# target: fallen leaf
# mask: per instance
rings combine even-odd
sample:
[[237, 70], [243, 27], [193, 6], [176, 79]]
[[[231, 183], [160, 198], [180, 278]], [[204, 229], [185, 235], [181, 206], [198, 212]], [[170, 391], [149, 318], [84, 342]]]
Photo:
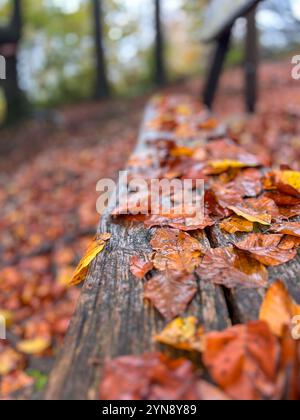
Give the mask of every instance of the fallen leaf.
[[199, 230], [203, 230], [207, 227], [209, 227], [215, 224], [215, 222], [207, 216], [203, 217], [202, 216], [196, 217], [173, 218], [156, 215], [153, 215], [145, 219], [144, 223], [147, 228], [157, 227], [155, 226], [165, 227], [165, 226], [187, 232], [192, 231]]
[[197, 318], [192, 316], [185, 318], [177, 318], [167, 325], [161, 333], [155, 336], [155, 341], [164, 344], [168, 345], [180, 350], [191, 351], [197, 351], [201, 352], [203, 349], [203, 340], [204, 328], [198, 325]]
[[5, 376], [0, 379], [0, 394], [2, 397], [6, 397], [21, 389], [31, 386], [34, 384], [34, 379], [25, 373], [21, 371], [15, 371]]
[[291, 335], [290, 328], [285, 326], [282, 333], [281, 346], [281, 354], [278, 377], [276, 385], [277, 386], [275, 398], [273, 398], [277, 400], [300, 401], [300, 340], [294, 340]]
[[198, 383], [198, 388], [200, 395], [200, 399], [203, 401], [228, 401], [232, 400], [229, 396], [225, 394], [222, 390], [215, 386], [205, 381], [201, 380]]
[[0, 376], [6, 375], [16, 370], [23, 369], [25, 365], [25, 361], [24, 356], [19, 353], [18, 353], [13, 349], [12, 348], [7, 346], [1, 345], [0, 350]]
[[282, 281], [277, 281], [271, 285], [266, 294], [260, 310], [259, 319], [263, 321], [267, 322], [273, 334], [282, 337], [283, 332], [285, 326], [290, 326], [293, 317], [299, 315], [300, 315], [300, 305], [297, 305], [294, 301], [290, 296], [288, 291], [286, 287]]
[[20, 341], [17, 345], [17, 350], [24, 354], [37, 355], [41, 354], [50, 347], [51, 343], [50, 339], [45, 337], [37, 337], [37, 338]]
[[286, 171], [281, 171], [277, 173], [278, 178], [279, 178], [282, 183], [290, 186], [299, 192], [300, 192], [300, 172], [296, 171], [284, 170]]
[[243, 240], [235, 244], [238, 249], [249, 252], [255, 259], [265, 265], [270, 266], [275, 266], [283, 264], [288, 262], [295, 258], [298, 252], [294, 249], [280, 249], [280, 243], [283, 239], [283, 235], [277, 234], [273, 234], [267, 235], [259, 233], [254, 233], [249, 235]]
[[233, 216], [223, 221], [220, 224], [220, 228], [230, 234], [234, 234], [238, 232], [247, 232], [249, 233], [253, 231], [254, 227], [254, 226], [253, 222], [251, 222], [241, 217], [237, 216]]
[[233, 206], [228, 206], [228, 208], [238, 215], [252, 222], [256, 222], [265, 225], [271, 225], [272, 219], [278, 215], [278, 209], [274, 201], [266, 197], [261, 197], [259, 198], [251, 198], [244, 200], [240, 203]]
[[156, 252], [153, 259], [154, 267], [160, 271], [169, 270], [180, 272], [192, 273], [197, 265], [200, 263], [200, 256], [203, 251], [203, 248], [199, 242], [186, 233], [178, 230], [164, 228], [166, 229], [158, 229], [150, 242], [152, 247]]
[[268, 272], [265, 266], [244, 252], [236, 249], [232, 246], [224, 248], [217, 248], [208, 250], [196, 271], [203, 280], [224, 286], [228, 288], [233, 288], [237, 286], [245, 288], [251, 288], [266, 287], [268, 280]]
[[258, 400], [273, 397], [275, 390], [276, 369], [279, 355], [279, 345], [276, 338], [271, 332], [267, 324], [263, 322], [259, 321], [233, 327], [221, 332], [213, 332], [205, 335], [205, 349], [203, 355], [203, 361], [214, 381], [231, 397], [238, 400]]
[[191, 362], [183, 359], [172, 360], [160, 353], [146, 353], [140, 356], [122, 356], [111, 361], [107, 361], [105, 365], [103, 379], [100, 386], [100, 400], [167, 400], [198, 400], [199, 396], [197, 386], [197, 379]]
[[280, 234], [285, 234], [293, 236], [300, 237], [300, 222], [281, 222], [283, 223], [273, 224], [270, 228], [270, 232], [274, 232]]
[[150, 271], [154, 268], [153, 262], [149, 261], [146, 261], [138, 256], [132, 256], [130, 262], [130, 270], [133, 275], [139, 279], [143, 279], [149, 271]]
[[180, 273], [168, 270], [153, 277], [145, 284], [144, 291], [144, 298], [150, 300], [155, 307], [165, 319], [170, 320], [182, 314], [197, 292], [197, 285], [194, 276], [192, 275]]
[[71, 281], [70, 282], [70, 286], [74, 286], [79, 284], [84, 281], [88, 272], [89, 266], [99, 253], [102, 252], [107, 242], [110, 238], [112, 234], [105, 233], [100, 235], [92, 242], [87, 250], [85, 255], [80, 262], [75, 272]]

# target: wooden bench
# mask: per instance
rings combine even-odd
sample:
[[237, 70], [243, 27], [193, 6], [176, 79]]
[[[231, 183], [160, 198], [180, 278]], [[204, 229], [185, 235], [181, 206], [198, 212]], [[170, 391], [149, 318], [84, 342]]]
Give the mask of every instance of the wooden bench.
[[[92, 265], [82, 291], [79, 303], [66, 338], [64, 346], [57, 360], [45, 393], [45, 399], [98, 399], [100, 384], [104, 359], [130, 354], [140, 354], [157, 348], [152, 337], [162, 329], [167, 323], [152, 306], [143, 300], [143, 281], [139, 281], [131, 274], [129, 266], [130, 258], [135, 255], [143, 255], [151, 252], [150, 240], [154, 231], [145, 229], [144, 225], [123, 220], [118, 222], [112, 219], [108, 208], [99, 226], [99, 232], [110, 232], [112, 237], [103, 253], [99, 255]], [[207, 331], [222, 330], [231, 325], [257, 319], [260, 306], [265, 290], [246, 290], [238, 288], [231, 291], [204, 281], [197, 276], [198, 293], [189, 306], [186, 313], [197, 317], [204, 326]], [[270, 269], [270, 283], [279, 278], [284, 281], [293, 297], [300, 303], [299, 275], [300, 271], [300, 255], [296, 259], [285, 265]], [[147, 154], [151, 149], [151, 141], [162, 138], [176, 139], [172, 133], [163, 133], [150, 130], [148, 124], [156, 115], [156, 108], [151, 103], [147, 110], [135, 153]], [[221, 246], [238, 240], [239, 235], [226, 235], [222, 231], [216, 226], [199, 232], [198, 240], [207, 247]], [[215, 133], [216, 138], [223, 133]]]
[[245, 97], [247, 110], [251, 113], [255, 111], [257, 96], [257, 74], [258, 52], [257, 32], [256, 23], [256, 12], [257, 6], [261, 0], [241, 0], [237, 1], [227, 0], [212, 0], [208, 6], [205, 15], [205, 20], [202, 32], [202, 41], [206, 43], [214, 42], [216, 44], [211, 63], [208, 70], [208, 75], [203, 94], [203, 102], [210, 108], [212, 108], [221, 73], [224, 65], [227, 53], [229, 52], [232, 34], [232, 30], [236, 20], [242, 17], [246, 17], [247, 21], [246, 43], [245, 50]]

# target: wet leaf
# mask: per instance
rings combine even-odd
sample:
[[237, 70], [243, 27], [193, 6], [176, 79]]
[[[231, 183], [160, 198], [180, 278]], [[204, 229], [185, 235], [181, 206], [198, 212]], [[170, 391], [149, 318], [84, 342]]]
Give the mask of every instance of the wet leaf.
[[240, 203], [233, 206], [228, 206], [233, 212], [239, 216], [241, 216], [251, 222], [256, 222], [265, 225], [271, 225], [272, 219], [278, 215], [278, 209], [274, 201], [266, 197], [261, 197], [259, 198], [252, 198], [244, 200]]
[[192, 273], [197, 265], [200, 263], [200, 256], [203, 251], [203, 248], [199, 242], [186, 233], [178, 230], [164, 228], [166, 229], [158, 229], [151, 240], [151, 246], [156, 252], [153, 261], [155, 268], [161, 271], [170, 270], [181, 272]]
[[277, 364], [279, 353], [279, 345], [276, 338], [269, 329], [267, 324], [263, 322], [250, 322], [249, 324], [236, 326], [228, 329], [222, 332], [214, 332], [206, 334], [205, 339], [205, 350], [203, 356], [203, 361], [214, 381], [231, 397], [238, 400], [258, 400], [266, 398], [270, 398], [274, 395]]
[[225, 220], [220, 223], [220, 228], [230, 234], [234, 234], [238, 232], [247, 232], [249, 233], [253, 231], [254, 227], [254, 226], [253, 222], [251, 222], [241, 217], [237, 216], [233, 216]]
[[196, 271], [203, 280], [222, 285], [228, 288], [233, 288], [237, 286], [245, 288], [251, 288], [266, 287], [268, 280], [268, 273], [265, 267], [259, 262], [242, 251], [237, 250], [230, 246], [231, 247], [211, 249], [206, 253], [200, 265]]
[[139, 279], [143, 279], [146, 275], [148, 272], [152, 270], [154, 266], [152, 262], [150, 261], [146, 261], [138, 256], [132, 256], [130, 262], [130, 270], [133, 275]]
[[201, 352], [203, 349], [203, 340], [204, 328], [198, 325], [197, 318], [192, 316], [185, 318], [178, 318], [168, 324], [160, 334], [155, 336], [155, 341], [164, 344], [168, 345], [180, 350], [191, 351], [197, 351]]
[[259, 316], [260, 320], [267, 322], [272, 332], [276, 335], [282, 337], [285, 326], [290, 326], [293, 316], [300, 315], [300, 305], [297, 305], [291, 297], [286, 287], [282, 281], [277, 281], [271, 285], [266, 294], [263, 303], [261, 307]]
[[168, 270], [156, 275], [149, 281], [145, 284], [144, 291], [144, 298], [150, 300], [163, 317], [170, 320], [182, 314], [197, 292], [197, 285], [194, 276], [192, 275], [180, 273]]
[[275, 266], [283, 264], [295, 258], [297, 254], [297, 251], [293, 249], [281, 249], [280, 244], [283, 238], [283, 235], [277, 234], [272, 234], [268, 235], [257, 233], [259, 234], [254, 233], [249, 235], [242, 241], [235, 244], [238, 249], [249, 252], [255, 259], [265, 265], [270, 266]]
[[106, 362], [102, 382], [100, 386], [100, 400], [190, 400], [199, 399], [197, 387], [197, 378], [194, 373], [192, 363], [184, 359], [172, 360], [160, 353], [146, 353], [141, 356], [123, 356], [111, 361]]
[[71, 281], [70, 280], [70, 285], [73, 286], [77, 285], [84, 281], [88, 272], [89, 266], [99, 253], [103, 251], [107, 241], [110, 239], [111, 235], [106, 233], [100, 235], [92, 242], [87, 250], [85, 255], [80, 262], [75, 272]]
[[270, 228], [270, 232], [274, 232], [280, 234], [285, 234], [293, 236], [300, 237], [300, 222], [281, 222], [283, 223], [273, 224]]

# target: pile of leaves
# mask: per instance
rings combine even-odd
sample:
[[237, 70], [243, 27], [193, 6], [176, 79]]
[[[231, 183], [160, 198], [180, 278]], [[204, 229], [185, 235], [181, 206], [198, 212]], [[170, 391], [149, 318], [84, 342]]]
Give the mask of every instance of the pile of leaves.
[[[300, 340], [291, 332], [300, 329], [291, 323], [295, 316], [300, 316], [300, 307], [290, 296], [284, 282], [280, 280], [270, 285], [268, 267], [283, 265], [297, 258], [300, 242], [300, 172], [288, 165], [269, 168], [271, 158], [265, 149], [257, 155], [239, 143], [201, 106], [186, 98], [164, 96], [154, 100], [157, 116], [147, 127], [160, 133], [148, 142], [146, 153], [133, 156], [129, 163], [129, 174], [150, 181], [154, 176], [160, 179], [201, 179], [205, 181], [204, 216], [198, 220], [185, 214], [163, 213], [146, 215], [145, 209], [151, 214], [151, 196], [134, 192], [127, 202], [128, 215], [124, 215], [123, 202], [112, 213], [112, 218], [135, 220], [149, 229], [155, 227], [150, 244], [154, 252], [145, 257], [133, 256], [130, 265], [132, 274], [138, 279], [144, 279], [144, 299], [150, 302], [170, 324], [154, 340], [187, 352], [200, 353], [195, 367], [187, 358], [172, 360], [162, 353], [148, 353], [141, 356], [126, 356], [107, 362], [100, 391], [101, 399], [300, 399]], [[259, 320], [243, 325], [236, 325], [222, 332], [206, 332], [194, 317], [180, 318], [198, 291], [196, 275], [203, 280], [227, 288], [265, 288], [265, 298], [261, 308]], [[207, 248], [196, 239], [204, 232], [211, 230], [215, 226], [232, 235], [238, 233], [237, 240], [233, 240], [231, 245], [215, 248]], [[208, 373], [210, 382], [205, 382], [202, 368]], [[169, 196], [173, 202], [176, 209], [176, 197]]]

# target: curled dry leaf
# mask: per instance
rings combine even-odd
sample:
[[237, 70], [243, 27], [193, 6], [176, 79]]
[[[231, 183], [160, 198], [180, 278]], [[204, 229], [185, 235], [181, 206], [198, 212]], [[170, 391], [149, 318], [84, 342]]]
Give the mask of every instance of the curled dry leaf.
[[199, 399], [199, 395], [197, 387], [197, 378], [193, 369], [192, 363], [184, 359], [172, 360], [160, 353], [146, 353], [141, 356], [123, 356], [105, 363], [103, 380], [100, 386], [100, 400], [195, 400]]
[[291, 297], [286, 287], [282, 281], [278, 280], [270, 286], [266, 294], [260, 310], [259, 319], [263, 321], [267, 322], [273, 334], [281, 337], [286, 326], [290, 326], [293, 317], [299, 315], [300, 315], [300, 305], [297, 305]]
[[233, 288], [237, 286], [245, 288], [251, 288], [266, 287], [268, 280], [268, 272], [265, 266], [244, 252], [236, 249], [232, 246], [222, 248], [210, 249], [205, 255], [200, 265], [196, 271], [202, 279], [216, 284], [223, 285], [228, 288]]
[[252, 222], [256, 222], [265, 225], [270, 225], [273, 219], [278, 216], [279, 212], [277, 207], [274, 201], [266, 197], [261, 197], [259, 198], [252, 198], [244, 200], [238, 204], [232, 206], [228, 206], [234, 213]]
[[133, 275], [139, 279], [143, 279], [146, 275], [148, 272], [152, 270], [154, 265], [151, 261], [146, 261], [138, 256], [132, 256], [130, 262], [130, 270]]
[[298, 252], [294, 249], [281, 249], [280, 244], [283, 238], [283, 235], [277, 234], [263, 235], [265, 234], [256, 234], [254, 233], [249, 235], [242, 241], [235, 244], [238, 249], [249, 252], [255, 259], [265, 265], [270, 266], [275, 266], [283, 264], [295, 258]]
[[144, 298], [150, 300], [155, 307], [167, 320], [171, 320], [177, 316], [182, 314], [197, 292], [197, 285], [194, 276], [192, 275], [181, 273], [174, 271], [167, 270], [151, 278], [151, 280], [146, 283], [144, 289]]
[[180, 350], [191, 351], [197, 351], [201, 352], [203, 349], [203, 340], [204, 328], [198, 325], [197, 318], [192, 316], [185, 318], [178, 318], [169, 323], [160, 334], [155, 336], [155, 341], [164, 344], [168, 345]]
[[206, 334], [205, 339], [205, 350], [203, 354], [203, 361], [213, 379], [228, 395], [234, 399], [243, 400], [257, 400], [273, 397], [275, 390], [276, 371], [280, 348], [276, 338], [271, 332], [267, 324], [263, 322], [251, 322], [245, 325], [239, 325], [228, 329], [222, 332], [214, 332]]
[[237, 216], [233, 216], [223, 221], [220, 224], [220, 228], [230, 234], [234, 234], [238, 232], [245, 232], [249, 233], [253, 231], [254, 227], [254, 226], [253, 222], [251, 222], [241, 217]]
[[200, 262], [200, 255], [204, 252], [203, 248], [199, 242], [186, 233], [178, 230], [165, 228], [166, 229], [158, 229], [151, 240], [151, 246], [156, 252], [153, 260], [155, 268], [161, 271], [170, 270], [181, 272], [192, 273], [199, 264]]
[[284, 234], [293, 236], [300, 237], [300, 222], [284, 222], [280, 223], [271, 225], [270, 232], [274, 232], [280, 234]]
[[103, 251], [107, 241], [111, 238], [111, 234], [107, 233], [101, 234], [92, 242], [87, 250], [85, 255], [80, 262], [75, 272], [71, 281], [70, 280], [70, 285], [73, 286], [77, 285], [84, 281], [88, 272], [89, 266], [99, 253]]

